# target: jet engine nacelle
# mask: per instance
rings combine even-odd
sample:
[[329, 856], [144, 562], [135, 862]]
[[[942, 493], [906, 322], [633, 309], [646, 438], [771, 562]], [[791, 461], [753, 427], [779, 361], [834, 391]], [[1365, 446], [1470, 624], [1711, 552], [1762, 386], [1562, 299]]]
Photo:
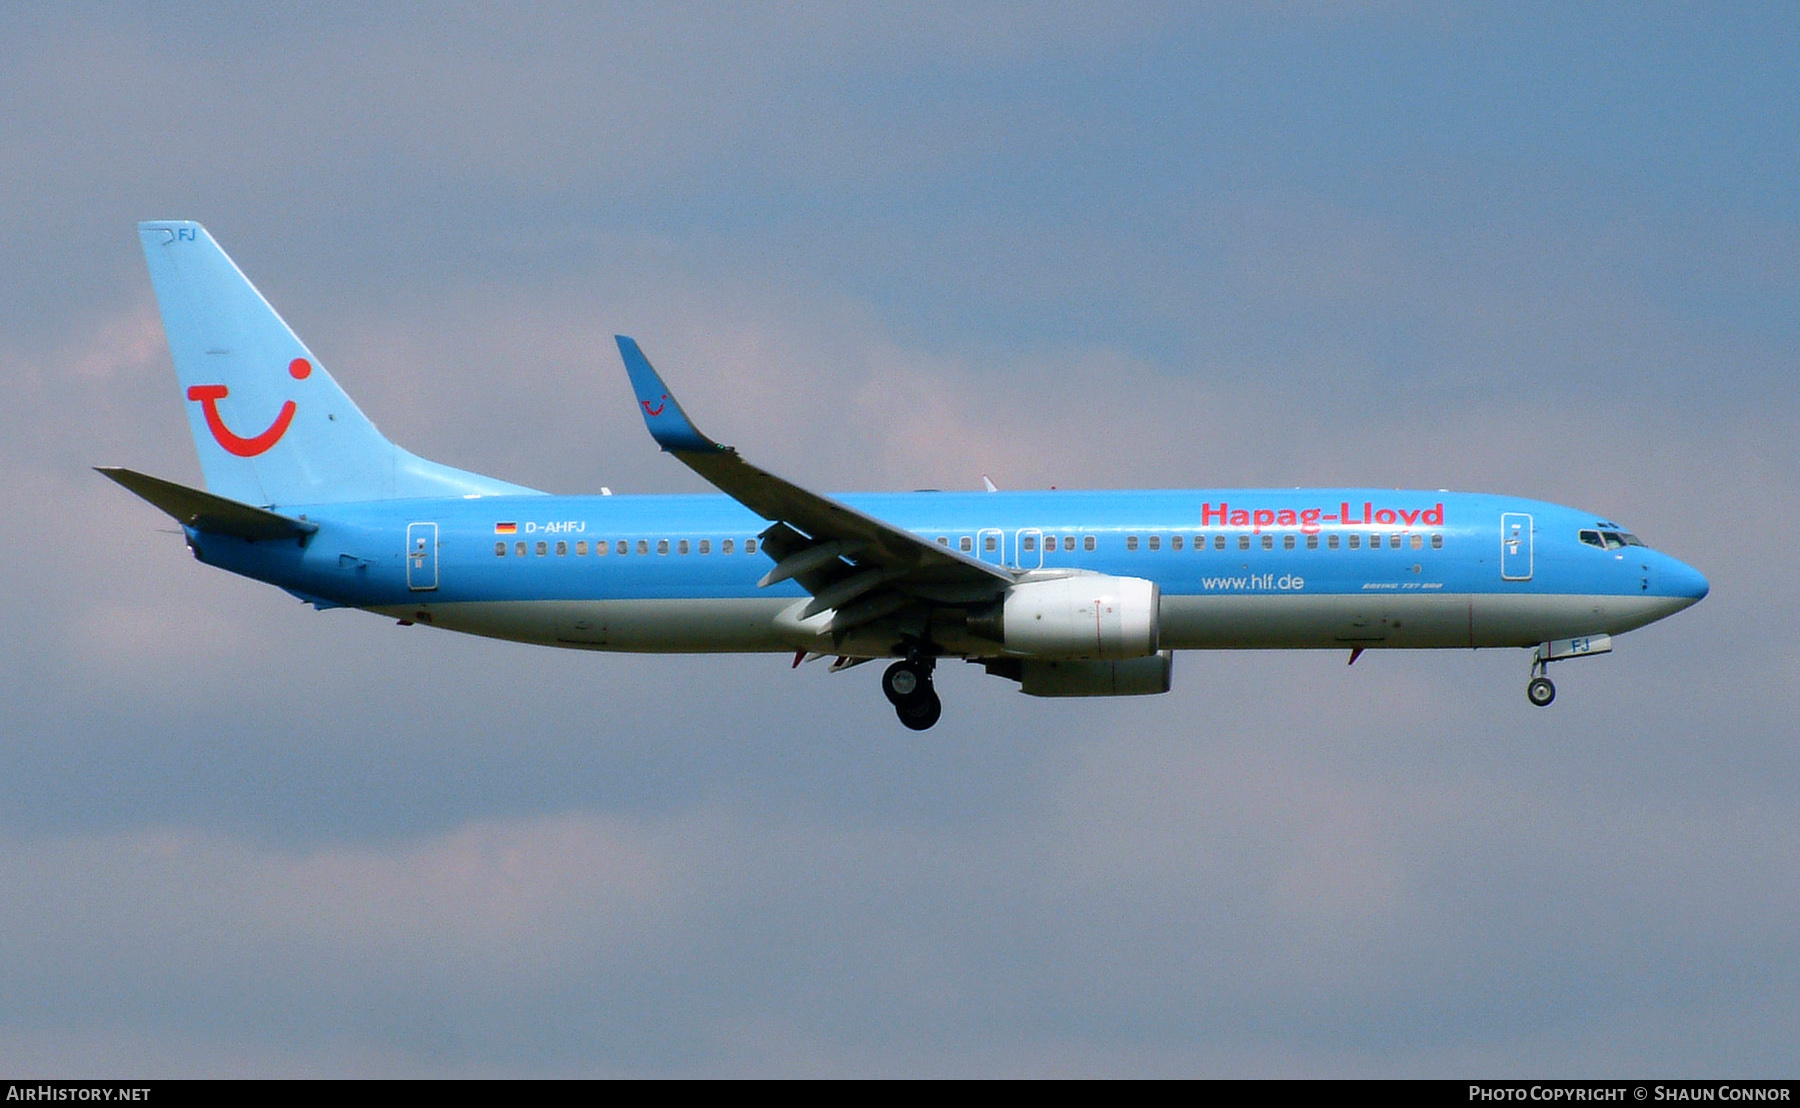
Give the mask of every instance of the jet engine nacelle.
[[986, 633], [1000, 641], [1009, 652], [1040, 658], [1125, 660], [1153, 655], [1158, 652], [1160, 588], [1154, 582], [1139, 578], [1085, 574], [1017, 584], [1009, 588], [999, 609], [999, 627], [988, 626]]
[[1161, 694], [1170, 691], [1173, 651], [1163, 651], [1146, 657], [1114, 661], [1022, 659], [1019, 669], [1020, 690], [1027, 695], [1042, 697], [1105, 697]]

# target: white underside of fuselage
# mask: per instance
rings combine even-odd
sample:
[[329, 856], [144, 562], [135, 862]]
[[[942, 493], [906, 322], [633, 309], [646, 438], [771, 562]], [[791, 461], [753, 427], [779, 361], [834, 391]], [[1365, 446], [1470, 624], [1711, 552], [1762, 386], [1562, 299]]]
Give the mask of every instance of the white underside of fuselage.
[[[1160, 612], [1161, 649], [1272, 649], [1525, 647], [1570, 636], [1623, 633], [1680, 611], [1695, 602], [1687, 598], [1646, 595], [1440, 594], [1162, 596]], [[568, 648], [647, 653], [811, 652], [885, 657], [899, 647], [893, 631], [875, 626], [840, 640], [808, 632], [780, 616], [796, 604], [790, 597], [714, 599], [428, 602], [371, 609], [397, 619], [488, 637]], [[931, 638], [946, 654], [990, 658], [1009, 653], [991, 641], [968, 635], [957, 627], [932, 625]]]

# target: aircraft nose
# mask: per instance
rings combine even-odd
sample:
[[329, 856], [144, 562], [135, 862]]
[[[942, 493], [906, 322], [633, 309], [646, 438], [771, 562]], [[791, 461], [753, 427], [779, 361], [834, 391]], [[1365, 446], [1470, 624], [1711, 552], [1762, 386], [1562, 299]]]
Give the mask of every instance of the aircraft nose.
[[1708, 595], [1710, 588], [1708, 580], [1697, 570], [1680, 561], [1671, 558], [1667, 567], [1663, 569], [1660, 575], [1664, 589], [1671, 595], [1687, 599], [1691, 602], [1696, 602]]

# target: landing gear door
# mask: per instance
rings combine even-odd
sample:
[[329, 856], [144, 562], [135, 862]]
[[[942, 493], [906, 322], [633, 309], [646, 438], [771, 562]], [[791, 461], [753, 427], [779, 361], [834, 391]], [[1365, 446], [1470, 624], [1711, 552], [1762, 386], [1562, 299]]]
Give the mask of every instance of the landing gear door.
[[1533, 574], [1532, 515], [1520, 513], [1503, 513], [1501, 520], [1501, 575], [1504, 580], [1519, 581], [1530, 580]]
[[438, 548], [438, 524], [431, 522], [409, 523], [407, 534], [407, 582], [412, 591], [424, 591], [435, 590], [438, 586], [437, 554]]

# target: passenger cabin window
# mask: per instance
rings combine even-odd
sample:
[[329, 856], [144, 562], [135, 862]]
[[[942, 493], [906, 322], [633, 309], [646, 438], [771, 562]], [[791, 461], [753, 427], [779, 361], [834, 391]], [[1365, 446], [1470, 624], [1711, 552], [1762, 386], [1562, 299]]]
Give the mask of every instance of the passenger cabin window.
[[1274, 546], [1274, 536], [1270, 534], [1264, 534], [1261, 538], [1261, 545], [1263, 550], [1272, 550]]
[[1283, 535], [1283, 548], [1286, 550], [1293, 550], [1296, 546], [1296, 537], [1292, 534]]
[[990, 553], [996, 552], [997, 546], [997, 536], [991, 534], [983, 537], [983, 548], [985, 552]]
[[1251, 541], [1250, 536], [1246, 534], [1240, 534], [1238, 537], [1238, 550], [1245, 551], [1250, 549]]
[[1410, 547], [1415, 550], [1422, 549], [1423, 543], [1423, 537], [1417, 533], [1410, 536]]
[[1083, 538], [1083, 549], [1090, 552], [1096, 550], [1097, 546], [1097, 540], [1095, 536], [1089, 535]]
[[495, 543], [495, 555], [498, 557], [505, 557], [507, 550], [507, 544], [503, 541]]
[[584, 540], [577, 542], [575, 552], [577, 556], [586, 556], [588, 552], [588, 543]]
[[948, 546], [948, 539], [944, 536], [940, 536], [936, 538], [937, 544], [941, 546]]
[[1327, 536], [1327, 547], [1331, 550], [1335, 550], [1339, 549], [1340, 543], [1340, 536], [1336, 533]]
[[545, 556], [547, 553], [547, 542], [543, 541], [538, 541], [535, 545], [535, 551], [537, 556]]
[[1434, 533], [1431, 537], [1431, 545], [1433, 549], [1441, 549], [1443, 546], [1443, 535], [1439, 533]]
[[641, 539], [637, 541], [637, 553], [640, 555], [647, 555], [649, 552], [649, 540]]
[[734, 540], [730, 539], [726, 539], [721, 541], [721, 552], [725, 554], [730, 554], [734, 552]]
[[1170, 539], [1170, 547], [1172, 551], [1179, 551], [1183, 549], [1183, 536], [1179, 535], [1173, 535]]
[[556, 544], [556, 554], [559, 556], [566, 556], [568, 552], [568, 543], [565, 541], [558, 541]]
[[678, 553], [683, 555], [690, 554], [690, 543], [688, 539], [679, 540], [678, 547]]
[[698, 553], [705, 556], [711, 552], [711, 544], [709, 539], [701, 539], [698, 544]]
[[1354, 533], [1347, 535], [1347, 548], [1351, 550], [1356, 550], [1360, 548], [1360, 543], [1361, 535]]
[[757, 540], [754, 538], [748, 538], [744, 544], [744, 552], [747, 554], [755, 554], [757, 547]]
[[1306, 548], [1309, 550], [1316, 550], [1319, 545], [1319, 536], [1315, 534], [1306, 536]]
[[1397, 533], [1390, 535], [1389, 543], [1390, 549], [1400, 549], [1402, 546], [1402, 536]]
[[619, 540], [616, 545], [616, 554], [623, 556], [628, 553], [629, 547], [627, 540]]
[[1027, 535], [1022, 538], [1021, 546], [1024, 551], [1035, 551], [1037, 548], [1037, 541], [1036, 536]]
[[669, 540], [665, 539], [657, 539], [656, 551], [658, 555], [667, 555], [669, 552]]
[[1226, 549], [1226, 539], [1224, 535], [1216, 535], [1214, 538], [1214, 550], [1222, 551]]
[[1076, 541], [1074, 535], [1063, 536], [1062, 545], [1062, 549], [1067, 552], [1073, 552], [1076, 547]]
[[973, 539], [968, 536], [964, 536], [959, 539], [958, 549], [964, 552], [972, 552], [973, 548]]
[[517, 542], [515, 546], [515, 554], [522, 557], [527, 554], [527, 544], [524, 542]]
[[1161, 542], [1160, 536], [1154, 535], [1148, 536], [1148, 549], [1152, 551], [1160, 550]]
[[1135, 535], [1129, 535], [1126, 540], [1126, 547], [1128, 551], [1137, 551], [1139, 544], [1139, 538]]

